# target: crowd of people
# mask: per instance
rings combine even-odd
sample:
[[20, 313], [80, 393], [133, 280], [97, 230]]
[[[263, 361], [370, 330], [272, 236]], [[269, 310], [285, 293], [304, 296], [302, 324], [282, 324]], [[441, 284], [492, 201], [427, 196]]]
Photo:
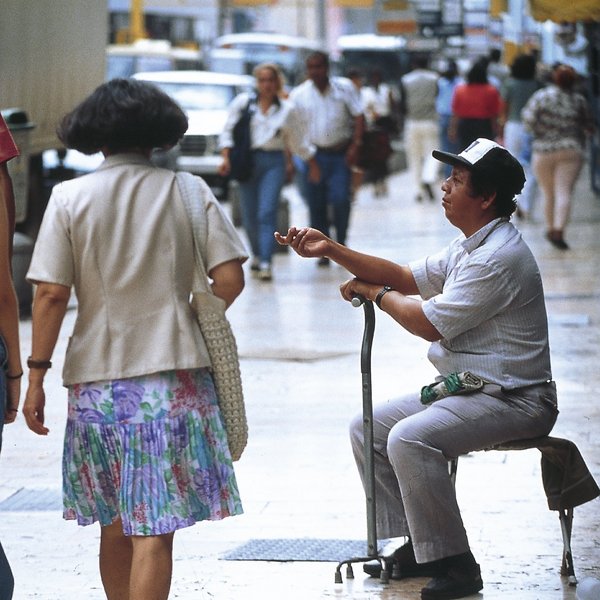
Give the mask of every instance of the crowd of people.
[[[371, 184], [374, 198], [389, 197], [390, 191], [387, 183], [393, 138], [402, 138], [415, 201], [435, 200], [434, 188], [451, 173], [451, 165], [437, 165], [430, 155], [434, 148], [456, 153], [480, 137], [498, 141], [517, 157], [525, 169], [526, 183], [514, 214], [521, 219], [531, 219], [538, 190], [542, 191], [548, 239], [559, 250], [569, 249], [563, 235], [568, 221], [572, 191], [582, 166], [587, 135], [594, 131], [589, 106], [575, 84], [580, 78], [572, 68], [562, 64], [542, 71], [534, 53], [517, 54], [509, 66], [503, 63], [499, 49], [492, 49], [489, 54], [473, 60], [460, 70], [452, 58], [436, 63], [436, 70], [427, 54], [415, 54], [411, 70], [394, 81], [385, 81], [378, 67], [368, 73], [352, 67], [343, 77], [330, 76], [328, 55], [316, 52], [307, 63], [306, 82], [287, 92], [277, 65], [265, 64], [255, 68], [257, 101], [251, 121], [252, 150], [256, 165], [252, 179], [240, 183], [242, 220], [252, 251], [251, 271], [262, 281], [271, 281], [273, 247], [270, 235], [277, 223], [277, 208], [283, 183], [295, 180], [309, 209], [311, 225], [328, 235], [333, 228], [337, 241], [345, 243], [353, 200], [359, 187]], [[221, 174], [229, 174], [228, 154], [233, 144], [232, 131], [250, 97], [242, 94], [232, 102], [229, 117], [221, 139], [223, 158]], [[328, 265], [326, 257], [318, 265]]]
[[[254, 70], [256, 90], [234, 98], [221, 139], [223, 176], [230, 175], [235, 126], [248, 110], [252, 171], [240, 184], [243, 225], [250, 245], [250, 270], [261, 281], [271, 281], [274, 243], [285, 244], [324, 267], [335, 261], [355, 276], [340, 287], [344, 300], [364, 295], [411, 333], [432, 343], [428, 356], [442, 379], [473, 373], [483, 382], [469, 394], [449, 393], [430, 404], [417, 392], [376, 407], [374, 418], [379, 531], [388, 537], [406, 536], [408, 540], [390, 559], [402, 577], [430, 576], [420, 596], [426, 600], [461, 598], [484, 587], [479, 566], [471, 552], [447, 468], [448, 459], [506, 441], [547, 435], [557, 416], [557, 400], [550, 367], [547, 324], [541, 279], [535, 259], [510, 217], [519, 209], [527, 174], [534, 173], [544, 195], [549, 242], [563, 251], [571, 194], [593, 122], [584, 96], [576, 91], [577, 74], [568, 66], [557, 64], [547, 85], [535, 78], [535, 60], [519, 55], [510, 69], [492, 68], [489, 57], [474, 61], [463, 78], [451, 60], [439, 74], [422, 55], [394, 88], [375, 71], [366, 85], [330, 75], [329, 55], [316, 51], [308, 57], [306, 82], [287, 92], [278, 65], [263, 63]], [[171, 98], [147, 82], [116, 78], [100, 86], [61, 121], [57, 134], [65, 146], [89, 154], [101, 151], [106, 159], [94, 173], [55, 186], [43, 219], [27, 276], [35, 286], [28, 386], [22, 411], [31, 431], [46, 436], [44, 383], [72, 291], [77, 295], [77, 315], [62, 374], [69, 404], [63, 455], [63, 516], [82, 525], [100, 523], [100, 574], [108, 600], [167, 600], [171, 583], [173, 540], [177, 530], [203, 520], [217, 520], [243, 512], [205, 341], [188, 303], [197, 277], [193, 236], [175, 173], [151, 163], [152, 149], [173, 147], [187, 130], [187, 116]], [[440, 253], [404, 266], [356, 252], [346, 245], [352, 205], [353, 174], [360, 168], [366, 133], [375, 130], [391, 137], [403, 129], [409, 168], [417, 201], [437, 198], [434, 189], [444, 168], [442, 209], [461, 235]], [[19, 153], [4, 123], [0, 120], [0, 397], [4, 415], [0, 429], [18, 416], [21, 370], [17, 307], [9, 266], [15, 207], [6, 163]], [[243, 242], [206, 185], [199, 183], [199, 200], [207, 226], [203, 262], [214, 295], [228, 308], [245, 288], [243, 264], [248, 258]], [[309, 210], [309, 226], [276, 233], [277, 206], [283, 185], [295, 175]], [[0, 600], [11, 600], [13, 585], [11, 569], [0, 544]], [[352, 447], [361, 475], [364, 452], [361, 416], [351, 422]], [[388, 167], [379, 164], [371, 179], [380, 195], [396, 193], [384, 185]], [[365, 572], [378, 576], [383, 564], [365, 565]], [[521, 214], [531, 213], [531, 199]]]

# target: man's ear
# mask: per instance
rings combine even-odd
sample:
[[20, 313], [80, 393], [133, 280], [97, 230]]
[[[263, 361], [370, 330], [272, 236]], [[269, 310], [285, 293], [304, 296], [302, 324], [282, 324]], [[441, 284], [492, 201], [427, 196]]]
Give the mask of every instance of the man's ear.
[[484, 210], [488, 210], [492, 208], [494, 203], [496, 199], [496, 192], [493, 192], [486, 196], [483, 196], [482, 204], [481, 205]]

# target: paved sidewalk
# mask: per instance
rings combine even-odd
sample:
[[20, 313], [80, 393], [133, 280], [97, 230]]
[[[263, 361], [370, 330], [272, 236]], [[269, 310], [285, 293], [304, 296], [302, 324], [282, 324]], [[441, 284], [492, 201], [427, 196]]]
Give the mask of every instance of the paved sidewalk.
[[[244, 600], [248, 598], [301, 600], [350, 599], [417, 599], [425, 579], [382, 584], [365, 577], [359, 564], [355, 569], [356, 579], [334, 584], [334, 562], [223, 561], [223, 554], [257, 538], [366, 540], [365, 500], [347, 440], [347, 421], [361, 409], [360, 345], [363, 324], [362, 313], [341, 300], [337, 289], [348, 273], [334, 265], [324, 269], [289, 252], [276, 255], [272, 284], [248, 279], [247, 289], [229, 312], [239, 343], [251, 434], [249, 447], [236, 468], [246, 514], [182, 530], [176, 535], [174, 576], [171, 597], [189, 600]], [[81, 528], [60, 518], [60, 457], [66, 405], [59, 372], [74, 314], [68, 314], [49, 378], [47, 420], [51, 434], [38, 439], [26, 429], [22, 418], [6, 429], [1, 467], [0, 506], [12, 497], [16, 503], [10, 511], [0, 510], [0, 537], [15, 571], [17, 600], [97, 600], [104, 598], [97, 568], [98, 527]], [[538, 451], [475, 453], [459, 460], [457, 490], [473, 550], [482, 568], [485, 590], [473, 598], [529, 600], [575, 600], [575, 591], [559, 575], [562, 544], [557, 514], [548, 510], [542, 487]], [[580, 179], [567, 239], [573, 248], [568, 252], [557, 251], [544, 239], [541, 218], [518, 224], [540, 263], [547, 296], [553, 365], [561, 412], [553, 434], [574, 440], [596, 479], [600, 483], [600, 450], [596, 439], [600, 424], [598, 349], [600, 345], [600, 200], [591, 194], [587, 177]], [[457, 233], [444, 219], [440, 202], [415, 204], [406, 171], [390, 177], [390, 198], [374, 199], [368, 187], [361, 189], [354, 205], [349, 241], [353, 247], [404, 262], [439, 248]], [[390, 318], [378, 312], [373, 357], [373, 391], [375, 403], [429, 381], [434, 371], [426, 359], [427, 344], [402, 331]], [[573, 549], [578, 577], [600, 576], [600, 500], [595, 500], [575, 510]], [[306, 209], [294, 194], [290, 208], [294, 224], [306, 224]], [[29, 354], [30, 321], [22, 321], [23, 355]]]

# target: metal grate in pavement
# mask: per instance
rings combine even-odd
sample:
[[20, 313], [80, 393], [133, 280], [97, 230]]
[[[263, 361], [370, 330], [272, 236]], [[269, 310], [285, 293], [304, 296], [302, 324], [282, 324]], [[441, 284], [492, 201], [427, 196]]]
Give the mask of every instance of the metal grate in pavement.
[[326, 539], [317, 539], [301, 538], [299, 539], [253, 539], [220, 557], [222, 560], [287, 562], [294, 561], [323, 562], [338, 562], [353, 557], [361, 557], [367, 555], [367, 542], [356, 540]]
[[56, 488], [44, 489], [34, 489], [22, 488], [7, 498], [0, 502], [0, 512], [49, 511], [62, 511], [62, 491]]

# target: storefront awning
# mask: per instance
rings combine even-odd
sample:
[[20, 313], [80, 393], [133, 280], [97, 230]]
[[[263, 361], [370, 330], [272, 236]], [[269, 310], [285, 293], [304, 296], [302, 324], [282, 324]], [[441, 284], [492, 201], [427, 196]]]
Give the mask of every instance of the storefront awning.
[[529, 0], [530, 9], [530, 13], [533, 18], [538, 21], [544, 21], [549, 20], [557, 22], [596, 21], [600, 21], [600, 0]]

